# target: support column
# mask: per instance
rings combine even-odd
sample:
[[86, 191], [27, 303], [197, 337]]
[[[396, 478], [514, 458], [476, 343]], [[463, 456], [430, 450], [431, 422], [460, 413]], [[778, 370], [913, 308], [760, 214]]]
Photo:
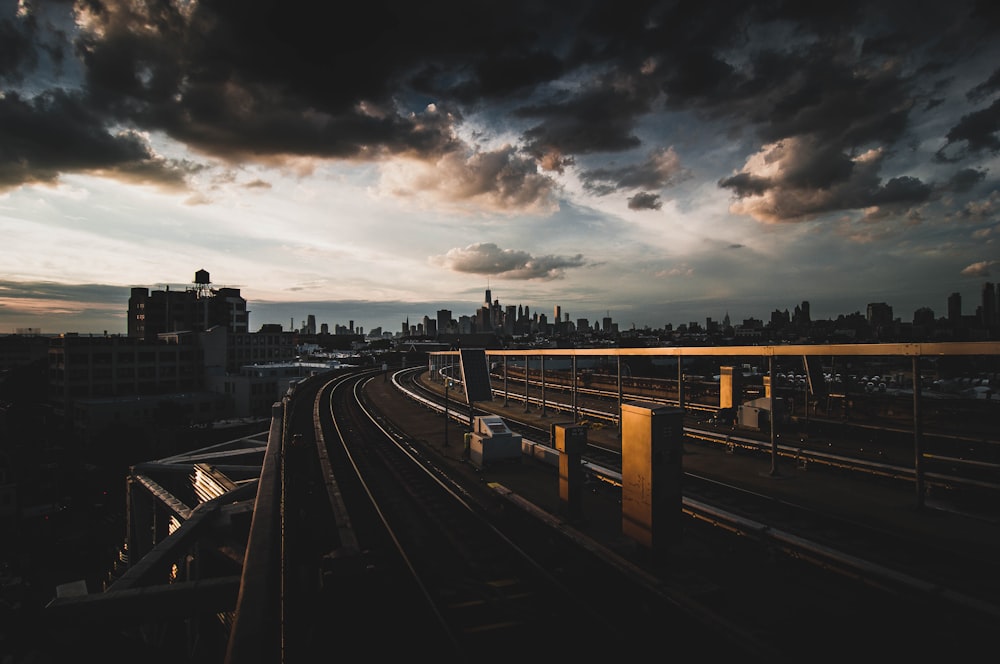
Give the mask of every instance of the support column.
[[507, 408], [508, 404], [508, 356], [504, 354], [503, 359], [504, 383], [504, 399], [503, 406]]
[[925, 505], [925, 497], [924, 478], [922, 458], [922, 439], [920, 402], [921, 398], [920, 387], [919, 356], [913, 356], [912, 361], [913, 385], [913, 412], [915, 485], [917, 509], [922, 509]]
[[582, 460], [582, 455], [587, 443], [587, 427], [582, 425], [554, 424], [555, 447], [559, 453], [559, 485], [560, 507], [565, 516], [571, 520], [579, 519], [582, 515], [582, 492], [583, 476], [581, 464]]
[[529, 356], [525, 354], [524, 359], [524, 412], [529, 413]]
[[684, 388], [682, 356], [679, 354], [677, 355], [678, 367], [677, 377], [678, 387], [678, 406], [683, 412], [684, 408]]
[[742, 390], [742, 371], [738, 371], [732, 366], [720, 366], [720, 398], [719, 405], [720, 409], [729, 409], [739, 407]]
[[574, 353], [572, 357], [572, 374], [571, 378], [572, 386], [572, 396], [573, 418], [574, 422], [578, 421], [579, 417], [578, 414], [577, 391], [577, 357]]
[[[621, 408], [623, 404], [623, 394], [622, 371], [622, 361], [620, 353], [617, 356], [617, 379], [618, 401], [619, 413], [621, 413]], [[620, 442], [622, 426], [621, 416], [619, 416], [618, 426], [619, 430], [619, 440]]]
[[682, 499], [683, 410], [640, 401], [622, 405], [622, 496], [623, 534], [646, 546], [656, 557], [665, 552], [668, 545], [680, 543], [683, 504]]
[[545, 383], [545, 356], [541, 354], [540, 359], [541, 394], [541, 408], [540, 417], [546, 417], [546, 406]]
[[[779, 476], [778, 466], [778, 453], [776, 439], [776, 422], [777, 418], [775, 398], [773, 394], [768, 397], [769, 409], [770, 436], [771, 454], [771, 466], [769, 474], [773, 477]], [[769, 367], [769, 376], [773, 378], [774, 374], [774, 357], [773, 354], [768, 357]]]

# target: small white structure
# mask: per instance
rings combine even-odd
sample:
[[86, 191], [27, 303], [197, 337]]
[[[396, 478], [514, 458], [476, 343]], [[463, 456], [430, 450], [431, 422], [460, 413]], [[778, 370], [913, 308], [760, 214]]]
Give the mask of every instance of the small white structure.
[[737, 419], [738, 425], [746, 428], [763, 431], [770, 428], [772, 415], [780, 420], [782, 404], [780, 399], [775, 399], [772, 405], [772, 397], [761, 397], [743, 404], [738, 408]]
[[501, 417], [496, 415], [476, 416], [474, 423], [474, 428], [469, 441], [469, 459], [479, 469], [493, 463], [503, 461], [520, 461], [522, 457], [522, 436], [511, 431]]

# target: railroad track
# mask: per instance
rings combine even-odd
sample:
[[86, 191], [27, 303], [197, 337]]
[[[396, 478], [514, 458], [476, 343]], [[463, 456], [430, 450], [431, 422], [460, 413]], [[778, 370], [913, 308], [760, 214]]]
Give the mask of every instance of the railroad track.
[[[694, 583], [679, 591], [694, 596], [707, 607], [739, 623], [758, 638], [787, 648], [815, 646], [816, 639], [831, 639], [831, 627], [841, 631], [831, 649], [845, 648], [845, 657], [855, 646], [873, 642], [896, 654], [912, 649], [913, 654], [951, 656], [961, 652], [976, 653], [976, 647], [985, 647], [993, 625], [1000, 619], [1000, 570], [994, 557], [979, 551], [885, 529], [811, 506], [799, 505], [704, 477], [685, 475], [684, 510], [697, 523], [711, 526], [707, 530], [691, 522], [685, 526], [685, 536], [714, 543], [700, 560], [683, 560]], [[620, 457], [609, 451], [589, 449], [591, 467], [603, 466], [603, 477], [612, 484], [616, 469], [620, 480]], [[520, 427], [525, 436], [547, 441], [547, 432]], [[518, 427], [514, 410], [506, 419], [512, 428]], [[869, 476], [866, 481], [887, 481]], [[739, 555], [719, 554], [739, 550]], [[418, 389], [416, 382], [406, 389]]]
[[[336, 378], [317, 391], [318, 457], [335, 484], [333, 508], [318, 507], [315, 513], [333, 522], [304, 521], [298, 526], [338, 533], [332, 549], [311, 566], [306, 555], [290, 576], [289, 593], [297, 593], [298, 604], [289, 609], [290, 650], [301, 658], [329, 635], [341, 635], [333, 641], [352, 653], [363, 647], [366, 657], [397, 656], [404, 652], [432, 654], [439, 661], [507, 661], [524, 656], [586, 658], [619, 656], [627, 648], [642, 652], [661, 644], [665, 624], [676, 638], [698, 644], [706, 655], [761, 662], [772, 654], [719, 617], [680, 608], [675, 597], [663, 593], [656, 580], [611, 564], [526, 510], [515, 509], [500, 493], [484, 485], [456, 480], [366, 401], [362, 386], [372, 376], [364, 373]], [[308, 590], [313, 568], [318, 574], [320, 589]], [[298, 552], [317, 551], [315, 546], [298, 545]]]

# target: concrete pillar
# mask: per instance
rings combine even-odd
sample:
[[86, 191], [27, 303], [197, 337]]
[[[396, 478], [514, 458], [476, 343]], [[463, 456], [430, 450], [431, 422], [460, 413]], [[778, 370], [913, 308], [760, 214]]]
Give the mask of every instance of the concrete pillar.
[[582, 425], [560, 424], [553, 424], [555, 447], [559, 453], [559, 486], [560, 506], [564, 514], [571, 520], [576, 520], [582, 516], [582, 492], [583, 476], [581, 464], [582, 460], [582, 455], [587, 443], [587, 427]]
[[730, 409], [738, 407], [741, 403], [742, 387], [742, 370], [737, 370], [732, 366], [722, 366], [720, 369], [720, 400], [719, 405], [720, 409]]
[[623, 534], [645, 546], [656, 556], [663, 553], [670, 544], [679, 544], [681, 537], [682, 499], [683, 409], [642, 402], [622, 404], [622, 492]]

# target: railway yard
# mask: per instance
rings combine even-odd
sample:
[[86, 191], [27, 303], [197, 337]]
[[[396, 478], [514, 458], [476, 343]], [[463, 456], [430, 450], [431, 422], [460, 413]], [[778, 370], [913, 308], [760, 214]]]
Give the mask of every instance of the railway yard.
[[[1000, 620], [1000, 486], [995, 402], [931, 396], [919, 401], [898, 378], [884, 389], [815, 392], [795, 379], [770, 386], [784, 409], [746, 417], [734, 407], [720, 408], [720, 384], [709, 376], [613, 378], [610, 371], [575, 380], [567, 370], [492, 367], [489, 398], [468, 402], [461, 376], [432, 363], [387, 371], [347, 367], [297, 381], [281, 404], [265, 455], [275, 462], [254, 503], [253, 518], [273, 518], [261, 550], [281, 564], [277, 588], [267, 575], [243, 574], [234, 616], [247, 596], [262, 599], [245, 605], [230, 629], [205, 616], [196, 630], [188, 617], [125, 629], [102, 624], [90, 642], [117, 638], [126, 655], [156, 636], [147, 661], [271, 661], [270, 647], [288, 664], [314, 661], [316, 650], [330, 647], [379, 659], [417, 654], [445, 662], [505, 662], [518, 659], [697, 656], [759, 662], [897, 657], [977, 660], [995, 648], [995, 626]], [[625, 528], [622, 411], [627, 402], [684, 411], [676, 503], [655, 528], [655, 549]], [[198, 583], [215, 581], [235, 589], [240, 566], [260, 564], [251, 538], [239, 527], [225, 537], [215, 532], [193, 548], [179, 547]], [[521, 454], [490, 457], [477, 451], [471, 425], [476, 417], [498, 420], [519, 442]], [[586, 444], [574, 467], [556, 449], [558, 424], [585, 431]], [[176, 508], [188, 499], [187, 474], [176, 473], [150, 484]], [[767, 391], [750, 376], [739, 386], [741, 403], [752, 403]], [[579, 480], [570, 501], [565, 492], [567, 467]], [[54, 662], [73, 651], [53, 641], [54, 653]], [[111, 610], [123, 624], [138, 616]], [[96, 621], [98, 612], [64, 614]], [[213, 457], [195, 452], [203, 470]]]
[[[683, 528], [666, 556], [657, 558], [622, 534], [620, 486], [615, 486], [614, 470], [596, 471], [589, 478], [579, 517], [567, 518], [553, 467], [537, 458], [476, 469], [465, 456], [460, 423], [444, 424], [444, 416], [411, 395], [443, 394], [443, 384], [423, 376], [412, 384], [408, 397], [394, 384], [372, 379], [366, 388], [372, 403], [406, 440], [470, 486], [531, 513], [584, 548], [600, 551], [602, 559], [657, 590], [662, 621], [678, 619], [664, 607], [673, 606], [737, 642], [745, 659], [789, 659], [820, 642], [832, 660], [865, 650], [868, 654], [970, 656], [989, 646], [990, 625], [998, 619], [1000, 531], [995, 513], [961, 509], [948, 491], [933, 491], [918, 505], [912, 480], [847, 469], [843, 464], [806, 464], [784, 452], [775, 463], [765, 444], [735, 448], [690, 437], [685, 441]], [[567, 422], [567, 401], [552, 394], [545, 409], [501, 398], [475, 406], [503, 416], [513, 426], [522, 424], [525, 437], [546, 442], [553, 423]], [[613, 449], [617, 434], [613, 426], [590, 427], [590, 442]], [[706, 645], [706, 634], [682, 630], [692, 641]], [[461, 419], [466, 404], [451, 402], [452, 416]], [[592, 467], [614, 467], [598, 453]]]

